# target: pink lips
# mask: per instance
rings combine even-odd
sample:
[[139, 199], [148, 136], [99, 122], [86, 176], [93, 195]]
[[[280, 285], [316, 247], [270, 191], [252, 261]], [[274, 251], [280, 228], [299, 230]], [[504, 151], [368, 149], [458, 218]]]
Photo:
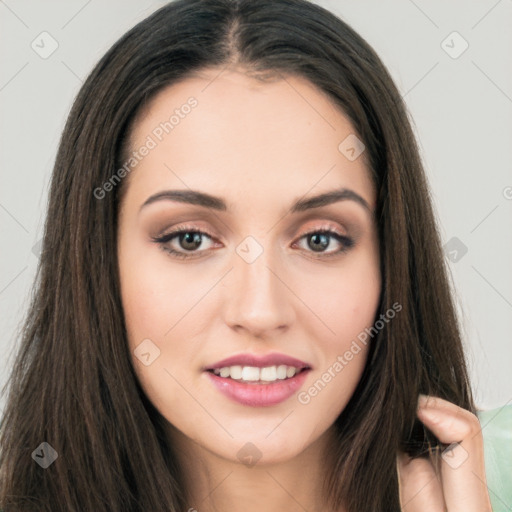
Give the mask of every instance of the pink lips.
[[256, 407], [271, 406], [280, 403], [289, 398], [300, 389], [309, 373], [310, 369], [304, 369], [297, 374], [290, 378], [273, 382], [266, 384], [248, 383], [218, 376], [211, 372], [207, 371], [205, 373], [218, 390], [227, 397], [241, 404]]
[[[287, 355], [276, 353], [272, 353], [261, 356], [250, 354], [239, 354], [222, 360], [203, 368], [205, 373], [218, 390], [227, 397], [241, 404], [256, 407], [271, 406], [285, 401], [300, 389], [312, 368], [309, 364]], [[262, 384], [254, 382], [244, 382], [216, 375], [210, 370], [237, 365], [242, 366], [264, 367], [284, 365], [295, 367], [302, 370], [293, 377]]]

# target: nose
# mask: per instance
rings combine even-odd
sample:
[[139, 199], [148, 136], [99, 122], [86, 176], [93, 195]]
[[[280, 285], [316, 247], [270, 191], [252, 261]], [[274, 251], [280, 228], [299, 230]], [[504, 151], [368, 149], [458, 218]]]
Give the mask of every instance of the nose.
[[261, 338], [270, 337], [278, 332], [287, 330], [296, 318], [293, 306], [294, 295], [287, 281], [287, 275], [279, 261], [270, 249], [266, 248], [254, 261], [249, 262], [235, 252], [233, 256], [234, 262], [234, 267], [230, 274], [226, 291], [227, 297], [225, 303], [225, 322], [230, 328], [240, 332], [244, 331], [252, 337], [257, 337]]

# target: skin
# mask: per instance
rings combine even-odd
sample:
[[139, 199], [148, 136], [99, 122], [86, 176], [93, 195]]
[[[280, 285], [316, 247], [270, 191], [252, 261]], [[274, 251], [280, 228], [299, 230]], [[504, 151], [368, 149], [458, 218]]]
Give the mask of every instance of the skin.
[[[322, 451], [331, 444], [334, 421], [347, 404], [361, 376], [369, 348], [363, 344], [350, 362], [307, 404], [300, 403], [295, 396], [271, 407], [252, 407], [232, 401], [215, 388], [202, 368], [234, 354], [279, 352], [301, 359], [313, 367], [301, 389], [307, 390], [346, 352], [360, 333], [374, 324], [381, 287], [377, 230], [373, 214], [376, 196], [364, 155], [350, 162], [338, 149], [340, 142], [355, 131], [347, 117], [318, 89], [301, 77], [288, 77], [267, 83], [257, 82], [242, 69], [208, 69], [160, 92], [135, 121], [130, 140], [130, 150], [135, 152], [170, 114], [194, 96], [199, 104], [137, 164], [128, 177], [119, 217], [118, 254], [122, 301], [134, 369], [145, 393], [169, 424], [169, 437], [177, 453], [187, 485], [189, 507], [202, 511], [265, 511], [326, 510], [322, 490], [324, 465]], [[224, 199], [229, 207], [225, 211], [166, 200], [155, 201], [140, 209], [149, 196], [168, 190], [198, 190]], [[352, 199], [298, 213], [289, 213], [292, 202], [343, 187], [358, 193], [369, 205], [368, 210]], [[330, 258], [322, 254], [334, 254], [345, 245], [331, 236], [323, 240], [329, 245], [320, 253], [307, 235], [325, 227], [354, 241], [353, 247]], [[206, 231], [199, 248], [190, 250], [178, 236], [166, 243], [156, 243], [152, 238], [183, 228], [189, 232]], [[235, 251], [250, 235], [263, 252], [250, 264]], [[133, 352], [147, 338], [159, 355], [146, 367]], [[249, 466], [237, 454], [248, 442], [257, 447], [260, 458]], [[178, 259], [161, 248], [167, 247], [193, 256], [188, 259]]]
[[492, 512], [486, 481], [482, 428], [476, 415], [456, 405], [438, 397], [419, 395], [417, 416], [434, 434], [441, 442], [453, 445], [452, 450], [445, 449], [441, 458], [437, 475], [432, 463], [422, 458], [412, 460], [406, 454], [398, 453], [397, 466], [399, 477], [401, 509], [406, 512], [443, 512], [447, 509], [451, 512]]

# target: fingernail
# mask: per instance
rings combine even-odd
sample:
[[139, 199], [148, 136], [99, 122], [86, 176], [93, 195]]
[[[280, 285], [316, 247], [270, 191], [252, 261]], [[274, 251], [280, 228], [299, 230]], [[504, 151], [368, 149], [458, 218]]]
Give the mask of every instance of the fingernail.
[[419, 396], [418, 400], [418, 404], [420, 407], [424, 407], [427, 405], [428, 397], [429, 396], [420, 393]]

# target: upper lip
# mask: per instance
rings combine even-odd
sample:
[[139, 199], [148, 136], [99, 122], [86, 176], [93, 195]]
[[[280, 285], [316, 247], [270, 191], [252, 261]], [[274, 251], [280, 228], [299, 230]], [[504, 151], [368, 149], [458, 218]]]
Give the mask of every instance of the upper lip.
[[295, 367], [300, 369], [305, 368], [312, 368], [309, 364], [296, 358], [284, 354], [276, 353], [272, 353], [264, 355], [258, 355], [246, 353], [232, 356], [219, 361], [213, 364], [204, 367], [204, 370], [211, 370], [238, 365], [243, 366], [249, 366], [262, 368], [266, 367], [284, 365]]

